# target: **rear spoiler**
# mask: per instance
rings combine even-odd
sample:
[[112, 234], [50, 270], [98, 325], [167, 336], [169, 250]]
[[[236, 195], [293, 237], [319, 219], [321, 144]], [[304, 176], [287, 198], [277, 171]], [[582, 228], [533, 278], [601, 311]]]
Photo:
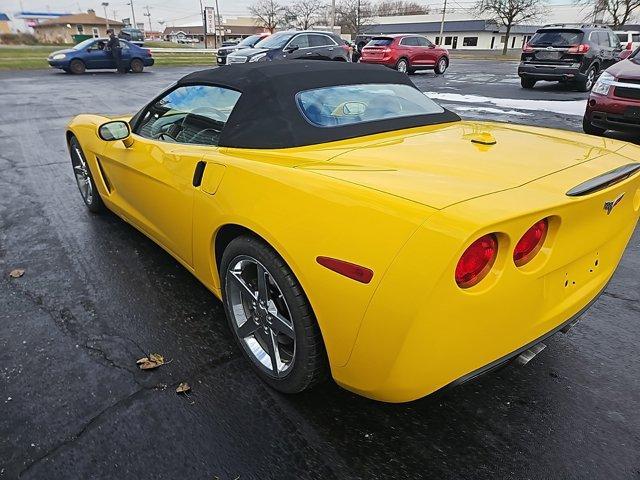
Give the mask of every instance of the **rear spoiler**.
[[610, 171], [588, 180], [572, 188], [566, 192], [566, 195], [574, 197], [586, 195], [607, 188], [628, 178], [640, 171], [640, 163], [633, 163], [622, 166]]

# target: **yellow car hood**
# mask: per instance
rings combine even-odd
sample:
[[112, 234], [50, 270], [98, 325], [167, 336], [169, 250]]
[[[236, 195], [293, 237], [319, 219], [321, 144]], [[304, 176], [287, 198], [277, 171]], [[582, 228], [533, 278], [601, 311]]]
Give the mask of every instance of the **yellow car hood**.
[[297, 167], [387, 193], [439, 209], [463, 201], [495, 192], [517, 187], [550, 174], [599, 157], [612, 154], [624, 146], [623, 142], [556, 130], [488, 123], [456, 122], [457, 123], [416, 129], [402, 135], [392, 134], [382, 141], [363, 145], [332, 157], [327, 161], [302, 164]]

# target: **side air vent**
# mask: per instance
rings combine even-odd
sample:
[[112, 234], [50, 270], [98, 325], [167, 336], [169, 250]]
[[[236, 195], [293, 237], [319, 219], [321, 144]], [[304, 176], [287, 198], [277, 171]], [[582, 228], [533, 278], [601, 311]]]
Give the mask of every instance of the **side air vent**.
[[566, 192], [566, 195], [571, 196], [583, 196], [607, 188], [628, 178], [640, 171], [640, 163], [635, 163], [622, 166], [598, 176], [584, 182], [572, 188]]

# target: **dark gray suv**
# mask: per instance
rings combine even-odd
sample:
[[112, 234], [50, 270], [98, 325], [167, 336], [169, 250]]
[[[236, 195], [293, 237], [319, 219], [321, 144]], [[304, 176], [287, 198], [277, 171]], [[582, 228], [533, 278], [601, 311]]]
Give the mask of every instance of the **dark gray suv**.
[[579, 91], [590, 91], [599, 73], [618, 61], [622, 49], [619, 39], [610, 28], [600, 25], [579, 25], [560, 24], [546, 26], [538, 30], [528, 43], [524, 46], [518, 71], [522, 87], [529, 89], [534, 87], [537, 81], [548, 81], [571, 82]]
[[351, 47], [339, 36], [329, 32], [319, 31], [285, 31], [276, 33], [257, 43], [254, 48], [246, 49], [235, 52], [227, 57], [227, 64], [230, 65], [250, 62], [297, 59], [351, 61]]

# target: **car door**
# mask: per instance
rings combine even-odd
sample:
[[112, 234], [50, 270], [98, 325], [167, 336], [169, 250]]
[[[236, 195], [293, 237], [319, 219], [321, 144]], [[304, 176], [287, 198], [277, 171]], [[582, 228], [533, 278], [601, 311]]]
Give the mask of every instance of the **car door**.
[[97, 40], [87, 47], [83, 56], [83, 60], [87, 69], [97, 69], [112, 68], [113, 59], [109, 51], [106, 50], [106, 41], [102, 40]]
[[400, 41], [398, 45], [399, 49], [399, 53], [398, 57], [404, 57], [408, 59], [411, 65], [413, 65], [420, 62], [416, 54], [416, 49], [417, 43], [414, 37], [403, 37]]
[[192, 244], [192, 227], [194, 180], [198, 164], [206, 155], [216, 154], [219, 135], [241, 93], [226, 88], [204, 85], [190, 85], [175, 88], [152, 102], [143, 112], [133, 126], [132, 143], [128, 148], [123, 142], [109, 142], [99, 162], [109, 193], [109, 200], [115, 204], [117, 212], [135, 225], [188, 265], [192, 265], [193, 259]]
[[[132, 56], [133, 48], [129, 42], [120, 40], [121, 50], [121, 60], [125, 66], [129, 66]], [[115, 64], [114, 67], [115, 69]]]
[[612, 50], [611, 53], [611, 57], [610, 61], [609, 66], [615, 63], [619, 60], [621, 52], [623, 51], [623, 47], [626, 47], [626, 45], [623, 46], [616, 35], [612, 32], [608, 32], [609, 42]]
[[339, 48], [335, 41], [327, 35], [319, 34], [309, 34], [309, 38], [310, 50], [313, 54], [308, 56], [315, 59], [328, 60], [332, 60], [337, 54], [336, 48]]
[[435, 45], [425, 37], [416, 37], [418, 45], [419, 53], [422, 65], [427, 65], [434, 66], [438, 58], [439, 53], [435, 50]]
[[307, 34], [300, 34], [293, 37], [284, 48], [283, 51], [284, 52], [283, 57], [289, 59], [296, 59], [312, 57], [314, 53], [310, 50], [309, 35]]

